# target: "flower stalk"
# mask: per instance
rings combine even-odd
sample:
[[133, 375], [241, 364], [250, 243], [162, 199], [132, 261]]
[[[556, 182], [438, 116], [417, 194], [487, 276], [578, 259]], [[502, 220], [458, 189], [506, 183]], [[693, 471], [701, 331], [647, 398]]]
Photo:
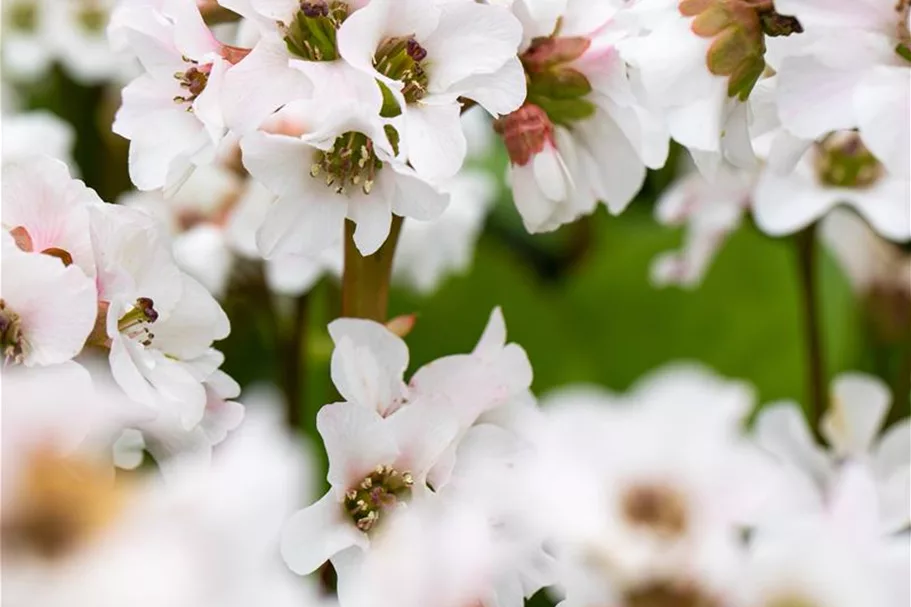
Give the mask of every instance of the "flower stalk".
[[827, 394], [821, 328], [821, 318], [819, 300], [818, 258], [816, 244], [816, 223], [795, 234], [795, 240], [800, 288], [800, 296], [803, 315], [804, 335], [806, 354], [806, 367], [807, 413], [811, 428], [819, 439], [819, 428], [821, 419], [827, 407]]
[[384, 324], [388, 316], [388, 302], [393, 258], [403, 223], [403, 217], [393, 215], [389, 236], [381, 248], [375, 253], [365, 257], [358, 250], [354, 241], [355, 224], [347, 219], [345, 225], [344, 273], [342, 283], [342, 317], [370, 319]]

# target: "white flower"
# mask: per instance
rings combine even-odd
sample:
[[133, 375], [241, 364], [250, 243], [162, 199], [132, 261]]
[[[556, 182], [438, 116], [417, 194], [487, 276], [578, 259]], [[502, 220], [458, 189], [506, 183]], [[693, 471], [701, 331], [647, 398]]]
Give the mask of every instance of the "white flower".
[[225, 56], [235, 59], [207, 28], [194, 4], [181, 0], [164, 0], [160, 11], [151, 5], [125, 6], [110, 35], [126, 37], [147, 72], [131, 82], [123, 91], [123, 104], [115, 117], [113, 131], [130, 140], [130, 177], [140, 190], [164, 188], [169, 191], [182, 182], [194, 166], [211, 163], [225, 131], [220, 95], [222, 82], [232, 63]]
[[[246, 136], [242, 141], [244, 164], [254, 177], [262, 182], [278, 197], [258, 234], [259, 249], [267, 259], [281, 253], [318, 254], [341, 240], [346, 217], [355, 223], [354, 241], [362, 255], [371, 255], [385, 242], [390, 232], [392, 214], [424, 220], [436, 219], [446, 207], [447, 197], [417, 175], [413, 169], [395, 158], [395, 143], [390, 141], [382, 125], [354, 100], [342, 100], [334, 107], [326, 130], [297, 137], [259, 132]], [[291, 112], [303, 110], [306, 103], [296, 109], [285, 109]]]
[[703, 174], [693, 171], [674, 182], [663, 192], [656, 205], [655, 214], [659, 223], [671, 226], [686, 226], [682, 251], [665, 253], [653, 260], [651, 269], [652, 283], [658, 286], [677, 285], [686, 288], [694, 288], [701, 283], [713, 259], [729, 235], [740, 227], [745, 212], [750, 208], [755, 177], [753, 172], [720, 167], [714, 181], [707, 180]]
[[92, 209], [92, 235], [98, 261], [100, 298], [106, 305], [106, 329], [109, 342], [111, 369], [115, 379], [131, 397], [151, 407], [174, 410], [185, 430], [190, 430], [203, 420], [207, 399], [203, 382], [221, 365], [222, 356], [211, 348], [212, 342], [228, 335], [230, 325], [224, 312], [204, 287], [181, 272], [173, 262], [158, 225], [152, 218], [137, 210], [114, 205], [104, 205]]
[[95, 276], [95, 262], [89, 230], [89, 207], [102, 204], [96, 193], [80, 181], [71, 178], [67, 166], [61, 161], [42, 155], [17, 162], [3, 163], [2, 207], [2, 229], [11, 234], [19, 248], [26, 251], [41, 252], [57, 256], [67, 264], [72, 263], [90, 277]]
[[593, 10], [589, 3], [578, 1], [545, 3], [522, 0], [511, 5], [525, 27], [525, 40], [520, 57], [529, 80], [528, 97], [523, 108], [497, 122], [497, 129], [506, 143], [512, 165], [509, 178], [517, 206], [530, 232], [549, 231], [592, 212], [600, 199], [614, 215], [622, 212], [641, 187], [647, 167], [660, 168], [667, 158], [668, 136], [658, 118], [637, 99], [629, 69], [618, 50], [625, 33], [615, 21], [616, 6], [606, 1]]
[[911, 466], [906, 456], [911, 446], [911, 429], [908, 418], [896, 424], [878, 437], [888, 411], [891, 398], [888, 389], [880, 380], [860, 374], [851, 373], [839, 376], [833, 383], [831, 407], [824, 416], [820, 431], [831, 447], [828, 453], [814, 443], [802, 413], [795, 405], [784, 403], [764, 407], [756, 422], [756, 436], [759, 444], [809, 481], [810, 496], [817, 499], [795, 504], [797, 508], [811, 507], [826, 502], [844, 462], [867, 466], [875, 484], [872, 488], [879, 498], [879, 526], [886, 532], [903, 530], [911, 519]]
[[876, 499], [871, 480], [863, 468], [849, 465], [840, 473], [827, 511], [813, 516], [787, 519], [758, 529], [750, 543], [749, 558], [741, 587], [744, 603], [763, 607], [786, 604], [825, 605], [835, 607], [860, 607], [873, 604], [885, 607], [897, 607], [907, 604], [909, 559], [907, 536], [885, 538], [877, 532]]
[[752, 520], [769, 495], [768, 471], [764, 462], [740, 434], [739, 426], [752, 404], [752, 391], [740, 383], [722, 380], [698, 368], [676, 367], [646, 378], [629, 396], [617, 397], [594, 390], [579, 390], [554, 396], [543, 408], [547, 418], [538, 440], [542, 453], [539, 476], [561, 479], [559, 492], [541, 491], [541, 518], [553, 531], [569, 576], [560, 583], [567, 588], [567, 600], [581, 605], [643, 600], [653, 592], [686, 588], [696, 596], [721, 598], [728, 590], [737, 556], [739, 527]]
[[861, 6], [849, 0], [777, 0], [775, 9], [794, 15], [806, 31], [791, 45], [781, 50], [782, 59], [776, 67], [781, 83], [778, 99], [782, 122], [790, 132], [807, 139], [817, 139], [832, 131], [857, 128], [865, 145], [892, 173], [902, 177], [911, 176], [911, 162], [907, 134], [911, 128], [911, 37], [909, 33], [909, 4], [904, 0], [873, 0]]
[[907, 204], [911, 196], [911, 179], [889, 172], [868, 150], [854, 132], [832, 133], [808, 150], [792, 174], [781, 174], [767, 167], [760, 177], [755, 191], [754, 216], [760, 229], [769, 234], [777, 236], [794, 233], [821, 218], [839, 204], [848, 205], [858, 212], [881, 235], [893, 241], [906, 241], [911, 239], [911, 207]]
[[11, 0], [3, 3], [2, 8], [3, 40], [2, 39], [3, 65], [9, 78], [27, 81], [35, 81], [47, 72], [54, 58], [54, 51], [50, 37], [49, 14], [54, 8], [45, 0]]
[[53, 114], [42, 110], [3, 115], [4, 142], [2, 152], [2, 163], [24, 160], [37, 156], [45, 155], [67, 162], [72, 172], [76, 164], [71, 157], [75, 140], [75, 132], [70, 124]]
[[71, 77], [82, 84], [90, 85], [112, 80], [117, 80], [129, 73], [131, 65], [127, 58], [114, 52], [107, 39], [106, 29], [110, 20], [110, 14], [116, 3], [112, 0], [66, 0], [62, 2], [52, 2], [52, 9], [47, 11], [48, 31], [48, 40], [52, 46], [58, 59]]
[[9, 235], [4, 232], [2, 248], [2, 292], [0, 298], [0, 355], [6, 363], [19, 363], [29, 366], [44, 366], [65, 362], [79, 354], [95, 324], [97, 305], [94, 281], [74, 265], [67, 265], [58, 257], [41, 253], [27, 253], [20, 250]]
[[475, 245], [479, 237], [487, 213], [494, 200], [496, 192], [495, 184], [490, 177], [478, 171], [464, 170], [441, 188], [451, 195], [450, 204], [440, 218], [431, 222], [410, 221], [404, 224], [393, 263], [393, 280], [407, 284], [421, 293], [432, 293], [447, 275], [464, 271], [470, 266]]
[[448, 405], [426, 400], [412, 403], [383, 419], [374, 409], [351, 403], [338, 403], [323, 407], [317, 415], [317, 427], [323, 439], [329, 459], [328, 480], [332, 488], [322, 499], [293, 516], [286, 525], [282, 540], [282, 554], [293, 571], [303, 574], [310, 573], [330, 558], [339, 576], [339, 594], [341, 602], [356, 586], [356, 574], [366, 551], [371, 549], [371, 535], [382, 532], [382, 526], [398, 507], [431, 494], [425, 476], [456, 432], [455, 423], [444, 414]]
[[525, 98], [525, 78], [516, 53], [522, 35], [520, 23], [504, 8], [470, 2], [450, 2], [437, 4], [420, 0], [374, 0], [345, 20], [338, 32], [339, 53], [347, 62], [378, 80], [386, 90], [383, 109], [383, 116], [402, 115], [402, 145], [407, 158], [418, 172], [430, 178], [449, 178], [458, 171], [465, 158], [467, 146], [460, 122], [460, 97], [477, 102], [495, 116], [508, 113], [518, 108]]

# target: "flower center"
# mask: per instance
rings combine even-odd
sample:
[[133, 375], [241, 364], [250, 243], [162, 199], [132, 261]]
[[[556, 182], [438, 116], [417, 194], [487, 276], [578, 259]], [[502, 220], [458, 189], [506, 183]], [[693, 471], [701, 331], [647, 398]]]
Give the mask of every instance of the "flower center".
[[317, 153], [314, 163], [310, 166], [310, 175], [314, 178], [324, 178], [327, 186], [333, 188], [337, 194], [345, 194], [349, 186], [360, 187], [364, 194], [370, 194], [377, 174], [383, 168], [383, 163], [377, 157], [374, 151], [373, 141], [364, 134], [357, 132], [348, 132], [338, 137], [329, 150]]
[[819, 180], [824, 184], [836, 187], [863, 189], [873, 185], [883, 176], [883, 168], [881, 164], [865, 146], [856, 132], [832, 133], [816, 146], [815, 166]]
[[591, 85], [585, 75], [571, 66], [572, 62], [581, 57], [590, 47], [592, 41], [583, 37], [551, 37], [537, 37], [520, 58], [527, 75], [528, 83], [527, 101], [543, 109], [553, 123], [569, 126], [574, 122], [590, 117], [595, 111], [595, 105], [586, 98], [592, 91]]
[[11, 361], [15, 363], [21, 363], [24, 357], [24, 339], [21, 332], [21, 321], [19, 315], [7, 307], [4, 300], [0, 297], [0, 354], [6, 362]]
[[543, 151], [546, 144], [554, 145], [553, 132], [553, 126], [546, 112], [538, 106], [527, 102], [518, 110], [495, 121], [494, 126], [495, 131], [501, 136], [507, 149], [512, 165], [523, 166], [528, 164], [533, 156]]
[[280, 25], [287, 48], [291, 53], [308, 61], [333, 61], [339, 58], [336, 40], [337, 31], [349, 14], [350, 9], [347, 3], [342, 1], [323, 1], [301, 1], [299, 10], [288, 25]]
[[345, 497], [344, 506], [346, 512], [361, 531], [367, 532], [374, 528], [379, 520], [381, 513], [393, 507], [400, 501], [407, 501], [411, 497], [413, 482], [410, 472], [399, 472], [391, 467], [380, 465], [356, 487], [348, 491]]
[[9, 548], [15, 552], [33, 552], [46, 558], [62, 557], [80, 542], [87, 539], [110, 523], [120, 511], [123, 497], [119, 488], [113, 486], [107, 472], [87, 462], [76, 461], [48, 451], [41, 451], [31, 456], [24, 472], [22, 484], [18, 489], [16, 502], [12, 503], [10, 515], [3, 525], [4, 559]]
[[684, 499], [677, 491], [670, 487], [659, 485], [644, 485], [631, 488], [624, 497], [622, 503], [623, 513], [628, 522], [634, 526], [648, 529], [668, 538], [679, 537], [685, 533], [687, 526], [687, 512]]
[[8, 15], [9, 22], [12, 30], [23, 32], [34, 32], [37, 27], [37, 21], [38, 17], [37, 10], [34, 1], [27, 1], [14, 2], [10, 7]]
[[[428, 52], [412, 37], [389, 38], [382, 43], [375, 53], [373, 64], [378, 72], [394, 80], [401, 81], [404, 85], [402, 92], [407, 104], [412, 104], [417, 102], [425, 96], [428, 85], [428, 79], [424, 63]], [[401, 110], [385, 86], [380, 84], [384, 97], [384, 104], [381, 114], [385, 117], [394, 117], [400, 114]]]
[[148, 329], [147, 325], [155, 323], [159, 316], [158, 312], [154, 309], [154, 303], [152, 299], [144, 297], [136, 299], [135, 305], [120, 318], [118, 322], [118, 330], [126, 336], [139, 339], [141, 344], [145, 346], [150, 346], [155, 336]]
[[108, 21], [108, 13], [93, 2], [85, 5], [78, 11], [76, 17], [81, 27], [88, 32], [93, 33], [102, 33]]
[[694, 584], [686, 583], [675, 583], [662, 581], [645, 584], [626, 592], [624, 598], [624, 605], [631, 607], [714, 607], [718, 605], [717, 601], [701, 592]]
[[788, 594], [775, 597], [771, 600], [764, 603], [764, 607], [817, 607], [817, 603], [802, 596]]
[[[187, 90], [188, 95], [174, 97], [174, 102], [181, 104], [192, 104], [206, 88], [212, 67], [212, 63], [199, 66], [198, 62], [183, 56], [183, 60], [191, 65], [188, 69], [183, 72], [178, 72], [174, 74], [174, 78], [178, 80], [180, 87]], [[192, 111], [192, 106], [188, 105], [187, 111]]]

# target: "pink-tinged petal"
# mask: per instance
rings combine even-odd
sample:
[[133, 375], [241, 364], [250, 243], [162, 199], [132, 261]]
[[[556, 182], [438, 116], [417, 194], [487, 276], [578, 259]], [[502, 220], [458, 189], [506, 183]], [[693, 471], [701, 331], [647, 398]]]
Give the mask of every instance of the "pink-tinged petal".
[[338, 403], [324, 406], [317, 414], [317, 428], [324, 442], [329, 461], [328, 480], [338, 495], [342, 495], [353, 485], [358, 483], [379, 465], [390, 465], [395, 462], [399, 454], [399, 447], [384, 420], [375, 410], [360, 405], [349, 403]]
[[290, 24], [290, 20], [300, 9], [300, 4], [299, 0], [248, 0], [251, 7], [259, 14], [273, 21], [280, 21], [286, 24]]
[[257, 129], [270, 114], [292, 101], [309, 98], [313, 92], [313, 84], [306, 74], [290, 66], [284, 42], [276, 38], [268, 36], [261, 39], [250, 54], [226, 72], [222, 89], [221, 98], [226, 124], [234, 131], [243, 134]]
[[131, 399], [149, 406], [155, 406], [155, 393], [138, 368], [134, 358], [142, 355], [140, 346], [121, 336], [115, 335], [112, 340], [109, 361], [113, 378], [117, 383]]
[[838, 455], [844, 457], [859, 457], [867, 455], [888, 411], [891, 398], [890, 392], [883, 382], [877, 378], [857, 373], [847, 373], [841, 375], [834, 381], [830, 408], [826, 413], [821, 423], [821, 432]]
[[873, 69], [861, 82], [854, 92], [854, 101], [860, 134], [867, 148], [896, 176], [911, 177], [911, 70], [904, 67], [889, 67], [881, 66]]
[[179, 50], [175, 47], [172, 36], [173, 32], [171, 24], [156, 11], [149, 11], [143, 16], [150, 24], [142, 29], [131, 29], [125, 30], [125, 37], [131, 50], [151, 77], [161, 81], [173, 80], [175, 73], [182, 72], [187, 69], [188, 65], [182, 58]]
[[337, 502], [333, 493], [329, 492], [316, 503], [294, 514], [284, 526], [281, 539], [281, 555], [290, 569], [299, 575], [308, 575], [317, 569], [328, 560], [345, 549], [364, 544], [365, 537], [345, 515], [342, 505]]
[[26, 253], [4, 247], [2, 263], [2, 297], [5, 306], [19, 317], [21, 334], [24, 342], [24, 364], [28, 366], [43, 366], [62, 363], [75, 357], [81, 350], [95, 322], [97, 303], [94, 281], [75, 265], [65, 266], [58, 258], [38, 253]]
[[467, 142], [461, 126], [460, 115], [461, 109], [458, 103], [453, 102], [440, 105], [421, 103], [408, 107], [406, 111], [405, 146], [411, 164], [417, 173], [430, 179], [443, 179], [454, 176], [461, 168], [467, 151]]
[[392, 214], [390, 201], [378, 191], [374, 191], [373, 195], [365, 195], [358, 193], [349, 197], [347, 215], [356, 225], [354, 236], [354, 242], [361, 254], [365, 256], [372, 255], [383, 245], [390, 233]]
[[865, 74], [867, 70], [849, 70], [829, 68], [812, 57], [795, 57], [784, 60], [779, 76], [778, 97], [780, 119], [784, 127], [800, 138], [815, 139], [831, 131], [854, 128], [858, 122], [854, 107], [854, 90]]
[[839, 191], [819, 187], [798, 175], [800, 168], [793, 175], [779, 175], [771, 170], [765, 170], [759, 179], [754, 195], [753, 213], [758, 226], [764, 232], [773, 236], [783, 236], [799, 231], [824, 215], [839, 202]]
[[344, 200], [327, 190], [325, 194], [317, 190], [314, 195], [307, 195], [307, 191], [297, 194], [290, 193], [277, 199], [273, 204], [263, 224], [256, 233], [256, 241], [261, 254], [268, 259], [287, 254], [315, 255], [321, 253], [342, 238], [346, 208]]
[[840, 470], [830, 497], [828, 505], [829, 514], [838, 527], [860, 539], [876, 537], [879, 532], [879, 513], [875, 481], [866, 466], [853, 462], [848, 462]]
[[155, 347], [169, 355], [182, 360], [190, 360], [203, 355], [207, 352], [213, 341], [223, 339], [230, 333], [230, 324], [227, 316], [219, 304], [203, 286], [186, 274], [180, 277], [183, 285], [181, 300], [168, 317], [156, 323], [153, 328], [155, 335]]
[[533, 164], [522, 167], [512, 167], [510, 173], [510, 182], [513, 192], [514, 202], [522, 218], [525, 228], [531, 233], [537, 233], [545, 231], [551, 231], [558, 226], [552, 223], [551, 218], [556, 212], [555, 203], [547, 197], [538, 185], [534, 174]]
[[895, 14], [893, 4], [879, 0], [856, 0], [836, 2], [829, 0], [777, 0], [775, 7], [782, 14], [793, 15], [809, 27], [834, 27], [880, 29], [886, 27], [894, 27]]
[[192, 105], [194, 114], [204, 125], [214, 145], [217, 146], [226, 133], [225, 123], [223, 115], [222, 102], [222, 88], [226, 69], [229, 64], [217, 58], [212, 64], [205, 89], [195, 100]]
[[475, 74], [494, 73], [515, 57], [522, 38], [522, 27], [518, 20], [505, 8], [468, 2], [451, 2], [443, 5], [438, 26], [430, 36], [419, 40], [428, 53], [428, 60], [432, 66], [430, 71], [431, 91], [445, 91], [455, 84]]
[[516, 56], [506, 61], [501, 68], [491, 74], [475, 74], [463, 79], [449, 87], [448, 93], [474, 100], [488, 112], [496, 117], [508, 114], [518, 109], [526, 99], [527, 91], [527, 85], [524, 69]]
[[754, 428], [754, 435], [759, 446], [784, 462], [797, 466], [819, 482], [824, 481], [828, 474], [829, 466], [827, 457], [820, 447], [813, 440], [804, 415], [795, 404], [777, 404], [764, 407], [757, 418]]
[[171, 18], [174, 24], [174, 43], [178, 50], [185, 56], [192, 59], [199, 60], [209, 53], [218, 53], [221, 46], [204, 21], [196, 4], [185, 0], [163, 0], [162, 11]]
[[[389, 31], [392, 27], [390, 13], [393, 8], [391, 3], [386, 0], [374, 0], [364, 8], [356, 12], [345, 20], [337, 34], [337, 41], [339, 53], [346, 62], [355, 68], [365, 73], [379, 78], [393, 89], [397, 90], [402, 87], [376, 71], [373, 64], [375, 54], [383, 39], [393, 36]], [[409, 31], [404, 35], [410, 35]]]
[[27, 231], [34, 253], [53, 248], [63, 249], [69, 253], [74, 263], [89, 276], [95, 276], [95, 263], [89, 231], [88, 206], [103, 204], [96, 194], [81, 181], [71, 178], [67, 166], [61, 161], [47, 157], [40, 157], [25, 161], [5, 164], [3, 168], [2, 195], [2, 221], [5, 231], [21, 227]]
[[395, 180], [395, 189], [392, 202], [392, 211], [397, 215], [423, 221], [430, 221], [438, 219], [449, 205], [450, 195], [440, 191], [416, 175], [407, 166], [397, 165], [392, 168], [396, 171]]

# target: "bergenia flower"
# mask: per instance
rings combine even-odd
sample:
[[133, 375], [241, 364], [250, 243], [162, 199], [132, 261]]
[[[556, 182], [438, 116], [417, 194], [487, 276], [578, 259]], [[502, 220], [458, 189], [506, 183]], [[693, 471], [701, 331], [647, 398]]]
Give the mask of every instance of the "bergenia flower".
[[354, 403], [338, 403], [323, 407], [317, 415], [317, 427], [323, 439], [329, 459], [328, 479], [332, 489], [319, 501], [294, 515], [287, 523], [282, 537], [282, 553], [290, 568], [299, 574], [309, 574], [330, 558], [339, 576], [339, 593], [341, 601], [357, 581], [356, 572], [367, 550], [371, 550], [371, 536], [379, 531], [397, 509], [432, 493], [426, 483], [427, 473], [456, 432], [456, 423], [444, 413], [448, 404], [426, 400], [414, 402], [385, 418], [374, 410]]
[[[428, 220], [437, 218], [446, 207], [447, 197], [397, 158], [398, 134], [392, 127], [386, 129], [370, 111], [349, 99], [330, 109], [326, 128], [297, 137], [261, 132], [250, 134], [242, 140], [244, 163], [253, 176], [264, 184], [278, 197], [258, 234], [259, 249], [267, 259], [281, 253], [318, 254], [342, 239], [346, 217], [355, 223], [354, 242], [363, 255], [373, 254], [386, 241], [391, 229], [392, 215]], [[285, 108], [285, 112], [315, 111], [307, 102]]]
[[2, 291], [0, 295], [0, 358], [4, 364], [19, 363], [28, 366], [44, 366], [66, 362], [80, 353], [95, 324], [97, 305], [94, 281], [75, 265], [66, 263], [57, 256], [36, 252], [23, 252], [9, 234], [2, 233]]
[[113, 131], [130, 140], [130, 177], [140, 190], [164, 189], [171, 191], [184, 180], [194, 166], [208, 164], [214, 160], [217, 147], [226, 131], [220, 90], [226, 71], [245, 54], [220, 43], [204, 23], [194, 3], [181, 0], [164, 0], [160, 10], [149, 4], [122, 6], [123, 13], [114, 21], [110, 35], [124, 37], [137, 55], [146, 72], [130, 83], [123, 91], [123, 103], [114, 121]]
[[377, 79], [384, 92], [383, 116], [402, 116], [402, 144], [407, 158], [418, 172], [430, 178], [452, 177], [464, 162], [467, 144], [460, 125], [461, 98], [475, 101], [496, 117], [519, 108], [526, 95], [525, 78], [516, 53], [522, 36], [521, 25], [508, 11], [499, 7], [469, 2], [432, 3], [421, 0], [374, 0], [345, 20], [338, 32], [339, 53], [348, 63]]

